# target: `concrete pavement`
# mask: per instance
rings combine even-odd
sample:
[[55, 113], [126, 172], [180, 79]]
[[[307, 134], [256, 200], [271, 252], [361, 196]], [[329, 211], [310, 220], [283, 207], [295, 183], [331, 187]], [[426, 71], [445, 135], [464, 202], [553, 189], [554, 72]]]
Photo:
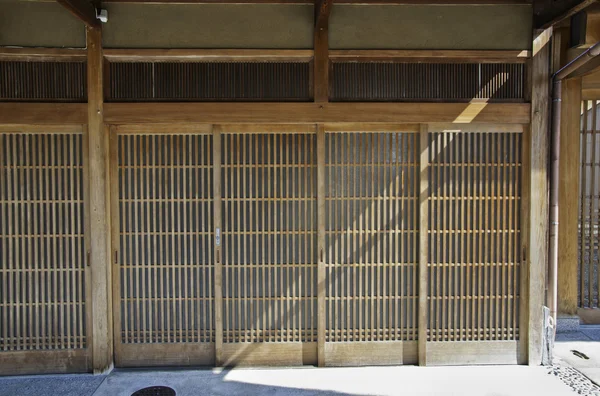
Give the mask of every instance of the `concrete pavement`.
[[[435, 396], [511, 396], [536, 395], [571, 396], [576, 394], [546, 367], [510, 366], [430, 367], [405, 366], [401, 367], [323, 368], [234, 369], [230, 370], [208, 369], [162, 370], [117, 370], [105, 377], [81, 376], [84, 380], [90, 380], [90, 386], [76, 395], [85, 396], [129, 396], [140, 388], [156, 385], [168, 386], [176, 390], [178, 396], [200, 395], [233, 396], [273, 395], [280, 396], [370, 395]], [[37, 376], [33, 377], [0, 377], [0, 395], [14, 396], [27, 395], [72, 395], [59, 390], [64, 389], [67, 382], [80, 376]], [[52, 385], [64, 378], [66, 383], [58, 387]], [[12, 384], [9, 393], [4, 392], [6, 384]], [[96, 381], [102, 382], [94, 388]], [[35, 384], [31, 383], [31, 378], [35, 379]]]

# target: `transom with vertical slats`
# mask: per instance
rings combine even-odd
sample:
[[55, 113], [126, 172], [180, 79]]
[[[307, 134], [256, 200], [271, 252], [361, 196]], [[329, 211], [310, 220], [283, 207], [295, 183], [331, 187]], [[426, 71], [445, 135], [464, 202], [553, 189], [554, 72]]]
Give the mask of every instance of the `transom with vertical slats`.
[[87, 98], [87, 71], [85, 62], [40, 62], [18, 61], [0, 61], [0, 101], [28, 101], [43, 102], [47, 101], [66, 102], [85, 102]]
[[332, 101], [452, 101], [465, 102], [474, 99], [488, 99], [498, 101], [523, 101], [525, 92], [525, 64], [495, 63], [484, 64], [472, 63], [411, 63], [379, 62], [332, 62], [332, 88], [331, 97]]
[[128, 63], [114, 62], [109, 64], [108, 101], [279, 101], [307, 101], [311, 99], [310, 78], [309, 62], [144, 62]]

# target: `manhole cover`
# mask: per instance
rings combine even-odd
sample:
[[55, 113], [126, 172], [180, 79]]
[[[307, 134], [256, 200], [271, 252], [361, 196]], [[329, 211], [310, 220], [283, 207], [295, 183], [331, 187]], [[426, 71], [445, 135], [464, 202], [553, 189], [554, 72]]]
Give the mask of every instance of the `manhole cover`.
[[171, 388], [164, 386], [152, 386], [154, 387], [149, 387], [141, 389], [132, 394], [131, 396], [176, 396], [176, 392]]

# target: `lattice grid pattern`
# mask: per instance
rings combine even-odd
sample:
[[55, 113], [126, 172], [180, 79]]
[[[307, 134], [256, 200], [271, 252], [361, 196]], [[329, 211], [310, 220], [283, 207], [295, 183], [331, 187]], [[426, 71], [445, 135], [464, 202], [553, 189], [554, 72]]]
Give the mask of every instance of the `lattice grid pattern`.
[[0, 135], [0, 351], [47, 350], [59, 350], [85, 348], [87, 344], [86, 335], [86, 306], [84, 224], [83, 147], [81, 134], [32, 134], [10, 133]]
[[316, 241], [317, 236], [316, 207], [316, 134], [299, 134], [224, 134], [222, 148], [223, 236], [223, 260], [224, 342], [305, 342], [316, 341], [316, 315], [317, 293], [316, 286], [317, 264]]
[[118, 175], [120, 231], [120, 248], [119, 252], [121, 343], [171, 343], [214, 342], [213, 222], [213, 192], [212, 139], [211, 135], [119, 135], [118, 140]]
[[419, 135], [415, 133], [394, 133], [331, 133], [326, 135], [325, 147], [326, 223], [326, 342], [417, 340], [418, 278], [418, 231]]
[[520, 133], [430, 133], [429, 138], [429, 189], [428, 313], [428, 325], [427, 332], [429, 341], [476, 341], [517, 340], [519, 336], [520, 239], [521, 187], [521, 163], [522, 137]]

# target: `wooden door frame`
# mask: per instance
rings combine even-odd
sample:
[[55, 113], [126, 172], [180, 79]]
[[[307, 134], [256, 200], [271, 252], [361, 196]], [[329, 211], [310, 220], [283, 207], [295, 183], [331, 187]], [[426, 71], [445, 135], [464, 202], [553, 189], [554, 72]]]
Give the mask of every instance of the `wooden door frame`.
[[122, 342], [121, 327], [121, 309], [120, 266], [118, 259], [120, 247], [119, 182], [118, 151], [118, 138], [122, 135], [213, 135], [212, 125], [202, 124], [157, 124], [155, 125], [115, 125], [107, 126], [109, 133], [110, 192], [111, 242], [111, 260], [109, 264], [113, 266], [112, 275], [112, 293], [114, 356], [115, 366], [120, 367], [162, 366], [169, 365], [213, 365], [215, 361], [215, 343], [154, 343], [126, 344]]
[[61, 125], [37, 125], [22, 124], [18, 125], [0, 125], [0, 135], [15, 134], [73, 134], [80, 135], [82, 140], [82, 175], [83, 183], [82, 187], [84, 222], [84, 239], [85, 263], [84, 272], [85, 292], [84, 296], [85, 310], [86, 347], [81, 349], [33, 350], [10, 351], [0, 352], [0, 374], [6, 375], [69, 373], [88, 372], [92, 366], [92, 348], [93, 336], [91, 300], [91, 272], [89, 268], [89, 202], [88, 198], [89, 192], [88, 134], [86, 125], [69, 124]]

